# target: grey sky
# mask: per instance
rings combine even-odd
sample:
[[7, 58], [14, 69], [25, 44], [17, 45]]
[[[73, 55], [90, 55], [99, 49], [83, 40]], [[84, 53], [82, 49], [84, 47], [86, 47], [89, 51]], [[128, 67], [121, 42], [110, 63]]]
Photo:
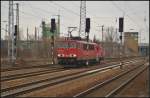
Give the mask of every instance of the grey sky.
[[[87, 1], [86, 4], [87, 12], [86, 16], [91, 18], [91, 27], [90, 38], [92, 39], [95, 34], [97, 39], [101, 39], [101, 29], [96, 26], [100, 25], [99, 26], [104, 24], [105, 27], [112, 26], [113, 26], [118, 28], [118, 20], [116, 23], [116, 18], [121, 17], [123, 16], [123, 12], [124, 10], [125, 20], [125, 32], [130, 31], [132, 30], [129, 29], [135, 29], [133, 31], [141, 32], [141, 42], [149, 42], [149, 1]], [[59, 12], [61, 16], [61, 33], [67, 34], [67, 27], [70, 26], [75, 26], [79, 27], [80, 1], [18, 1], [14, 1], [14, 3], [18, 2], [20, 5], [20, 27], [23, 31], [23, 38], [26, 39], [26, 28], [29, 27], [29, 30], [30, 34], [34, 34], [34, 28], [35, 26], [39, 27], [41, 32], [41, 29], [40, 27], [42, 19], [46, 20], [47, 24], [53, 16], [57, 18], [57, 17], [51, 15], [57, 15]], [[1, 21], [7, 20], [8, 22], [8, 1], [2, 1], [1, 4]], [[4, 38], [5, 33], [2, 29], [1, 32], [1, 37]], [[2, 28], [5, 28], [5, 23], [1, 23]], [[73, 35], [77, 35], [79, 33], [75, 32], [74, 33]], [[146, 16], [146, 22], [143, 21]]]

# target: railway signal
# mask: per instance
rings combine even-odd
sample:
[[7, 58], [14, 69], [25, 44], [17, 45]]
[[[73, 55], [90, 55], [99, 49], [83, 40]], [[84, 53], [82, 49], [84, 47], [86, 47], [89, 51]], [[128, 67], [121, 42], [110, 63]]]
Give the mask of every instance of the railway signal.
[[[122, 48], [123, 50], [122, 45], [122, 34], [124, 30], [123, 31], [124, 23], [124, 19], [125, 18], [121, 17], [119, 19], [119, 26], [120, 38], [120, 58], [121, 60], [122, 52]], [[120, 67], [122, 68], [122, 63], [123, 63], [122, 60], [120, 65], [121, 65]]]
[[52, 32], [51, 41], [51, 52], [52, 60], [52, 64], [54, 64], [55, 63], [54, 58], [54, 34], [56, 30], [56, 26], [55, 19], [53, 17], [51, 20], [51, 30], [50, 31]]
[[90, 31], [90, 18], [86, 18], [86, 26], [85, 30], [88, 34]]
[[15, 25], [15, 29], [14, 36], [14, 45], [16, 48], [17, 38], [17, 28], [18, 30], [17, 25]]
[[122, 17], [120, 18], [119, 19], [119, 32], [123, 32], [123, 28], [124, 18]]
[[51, 20], [51, 32], [54, 33], [56, 29], [56, 25], [55, 20], [53, 17]]
[[122, 42], [122, 34], [123, 30], [124, 18], [122, 17], [120, 18], [119, 19], [119, 32], [121, 32], [120, 39]]
[[86, 18], [86, 25], [85, 29], [87, 36], [86, 35], [87, 43], [89, 41], [89, 37], [90, 27], [90, 18]]
[[[85, 26], [86, 24], [85, 28], [85, 32], [87, 36], [86, 35], [87, 42], [89, 42], [89, 38], [90, 26], [90, 18], [86, 18], [86, 22]], [[86, 49], [87, 47], [87, 52], [89, 49], [89, 45], [87, 43], [86, 47], [87, 45]], [[87, 65], [89, 65], [89, 61], [87, 59], [86, 64]]]

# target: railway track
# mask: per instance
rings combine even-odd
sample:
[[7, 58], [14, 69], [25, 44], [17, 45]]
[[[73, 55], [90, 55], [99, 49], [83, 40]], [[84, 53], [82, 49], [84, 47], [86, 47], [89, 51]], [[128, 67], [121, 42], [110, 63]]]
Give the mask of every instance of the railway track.
[[[32, 66], [26, 66], [22, 67], [24, 66], [19, 67], [7, 68], [1, 69], [1, 72], [11, 71], [25, 69], [38, 68], [49, 67], [50, 66], [51, 67], [55, 67], [57, 65], [47, 64], [43, 64], [45, 65]], [[111, 60], [107, 59], [106, 60], [107, 62], [111, 62]], [[127, 58], [123, 58], [120, 60], [127, 60]], [[112, 60], [114, 61], [118, 61], [116, 59], [118, 58], [114, 59]], [[131, 59], [133, 59], [132, 57]]]
[[[1, 79], [2, 83], [4, 81], [8, 81], [9, 80], [23, 78], [33, 76], [38, 75], [50, 73], [60, 71], [66, 70], [64, 69], [60, 67], [61, 68], [57, 67], [50, 67], [47, 69], [42, 70], [38, 71], [34, 71], [32, 72], [22, 73], [16, 74], [3, 76], [2, 74]], [[107, 64], [112, 64], [117, 62], [108, 62]], [[4, 72], [1, 74], [5, 73], [7, 72]], [[108, 66], [109, 65], [107, 65], [107, 66]], [[50, 68], [52, 69], [49, 69]], [[24, 70], [23, 69], [23, 71], [24, 71]]]
[[54, 72], [62, 71], [66, 70], [63, 68], [51, 68], [53, 69], [48, 69], [34, 72], [24, 73], [12, 75], [6, 76], [2, 76], [1, 78], [1, 82], [10, 80], [15, 79], [23, 78], [37, 75], [46, 74]]
[[134, 79], [145, 70], [148, 68], [148, 65], [145, 64], [141, 66], [142, 65], [140, 65], [128, 71], [122, 73], [114, 77], [103, 82], [96, 85], [95, 86], [88, 89], [73, 96], [74, 97], [112, 97], [118, 93], [119, 92]]
[[9, 68], [5, 68], [1, 69], [1, 72], [13, 71], [17, 70], [26, 69], [37, 68], [50, 67], [55, 67], [57, 65], [47, 64], [43, 64], [45, 65], [41, 65], [31, 66], [26, 66], [22, 67], [24, 66], [18, 67], [17, 66], [15, 67]]
[[[103, 68], [92, 70], [91, 69], [78, 72], [69, 74], [56, 77], [46, 79], [38, 81], [25, 84], [21, 85], [19, 85], [12, 87], [6, 88], [2, 88], [1, 92], [1, 96], [3, 97], [8, 96], [6, 97], [11, 96], [15, 96], [23, 94], [36, 90], [44, 88], [48, 86], [56, 85], [57, 84], [72, 80], [77, 79], [82, 77], [87, 76], [91, 74], [99, 72], [104, 70], [111, 69], [115, 67], [121, 66], [119, 65], [121, 64], [117, 64], [115, 65]], [[133, 61], [128, 62], [130, 61], [126, 62], [126, 63], [124, 61], [124, 64], [133, 63], [136, 63]]]

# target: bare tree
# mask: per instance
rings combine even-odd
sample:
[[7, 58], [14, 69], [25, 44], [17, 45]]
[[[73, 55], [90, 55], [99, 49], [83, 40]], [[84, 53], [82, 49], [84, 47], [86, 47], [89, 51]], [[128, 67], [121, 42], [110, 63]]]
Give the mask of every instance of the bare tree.
[[116, 29], [112, 26], [110, 27], [108, 27], [104, 30], [106, 30], [105, 41], [105, 48], [108, 54], [106, 55], [110, 57], [115, 57], [115, 56], [117, 52], [117, 48], [118, 50], [117, 44], [118, 38]]
[[115, 29], [112, 25], [111, 27], [107, 27], [106, 29], [106, 33], [105, 38], [106, 42], [117, 42], [117, 34]]

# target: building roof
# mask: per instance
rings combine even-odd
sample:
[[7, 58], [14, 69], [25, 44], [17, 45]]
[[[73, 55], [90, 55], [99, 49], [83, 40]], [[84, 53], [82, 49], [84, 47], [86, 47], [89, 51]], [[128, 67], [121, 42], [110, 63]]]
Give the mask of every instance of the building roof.
[[139, 43], [139, 46], [149, 46], [149, 43]]

